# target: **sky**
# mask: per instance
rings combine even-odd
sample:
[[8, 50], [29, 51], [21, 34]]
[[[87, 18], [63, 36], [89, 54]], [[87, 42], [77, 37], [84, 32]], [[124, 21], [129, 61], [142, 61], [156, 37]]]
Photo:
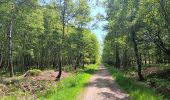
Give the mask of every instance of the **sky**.
[[[97, 22], [96, 26], [97, 24], [97, 28], [93, 29], [92, 27], [91, 31], [96, 34], [97, 37], [100, 43], [101, 46], [103, 44], [104, 36], [105, 36], [107, 32], [103, 30], [103, 26], [107, 24], [107, 22], [105, 21], [97, 21]], [[91, 12], [91, 16], [95, 18], [95, 16], [99, 13], [105, 16], [106, 14], [105, 8], [101, 6], [97, 5], [99, 6], [95, 5], [98, 0], [93, 0], [91, 4], [90, 2]], [[92, 23], [96, 23], [96, 21], [97, 20], [92, 20], [91, 24]]]

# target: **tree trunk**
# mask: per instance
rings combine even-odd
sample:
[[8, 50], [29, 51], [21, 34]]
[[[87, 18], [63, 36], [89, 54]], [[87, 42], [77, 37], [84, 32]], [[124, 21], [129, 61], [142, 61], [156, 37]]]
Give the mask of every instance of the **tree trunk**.
[[[64, 43], [65, 29], [65, 20], [66, 6], [66, 1], [64, 0], [64, 7], [62, 12], [61, 10], [62, 15], [61, 13], [62, 17], [62, 34], [61, 47], [59, 54], [60, 55], [59, 58], [59, 66], [58, 69], [59, 67], [59, 72], [56, 78], [56, 80], [60, 80], [62, 72], [62, 68], [63, 56]], [[61, 3], [61, 2], [60, 1], [60, 3]]]
[[56, 78], [56, 81], [60, 80], [62, 72], [62, 56], [60, 56], [59, 60], [59, 64], [58, 69], [59, 67], [59, 72]]
[[12, 38], [13, 26], [14, 16], [13, 18], [14, 15], [12, 10], [11, 20], [10, 23], [9, 27], [10, 25], [9, 30], [9, 32], [7, 32], [8, 44], [8, 61], [9, 65], [8, 63], [8, 68], [10, 75], [10, 77], [13, 77], [14, 74], [13, 69], [12, 54]]
[[147, 57], [145, 52], [146, 52], [144, 49], [143, 53], [144, 51], [143, 57], [144, 55], [143, 59], [144, 57], [144, 63], [146, 66], [147, 62]]
[[123, 55], [122, 66], [123, 64], [123, 69], [127, 69], [126, 68], [128, 64], [128, 57], [127, 52], [128, 54], [127, 49], [125, 49]]
[[140, 57], [138, 51], [136, 39], [136, 35], [135, 31], [133, 31], [131, 32], [133, 47], [134, 45], [134, 50], [135, 54], [138, 67], [138, 73], [139, 81], [143, 81], [144, 79], [143, 74], [142, 76], [141, 69], [142, 65]]
[[151, 64], [150, 56], [149, 49], [148, 51], [148, 56], [149, 64]]
[[75, 62], [74, 69], [75, 70], [77, 70], [78, 62], [78, 57], [77, 57]]
[[1, 51], [0, 58], [0, 69], [2, 67], [3, 57], [3, 53]]
[[118, 47], [116, 43], [116, 60], [115, 64], [117, 68], [120, 68], [120, 63], [121, 63], [119, 55]]

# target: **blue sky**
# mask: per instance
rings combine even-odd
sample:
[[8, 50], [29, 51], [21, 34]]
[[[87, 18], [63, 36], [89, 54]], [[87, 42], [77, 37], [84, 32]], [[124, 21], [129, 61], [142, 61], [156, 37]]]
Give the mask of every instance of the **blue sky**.
[[[105, 21], [98, 21], [97, 24], [97, 28], [93, 29], [91, 29], [93, 33], [95, 33], [100, 43], [101, 46], [103, 41], [105, 35], [106, 35], [107, 32], [105, 31], [103, 31], [103, 26], [107, 24], [107, 22]], [[99, 0], [94, 0], [90, 3], [91, 9], [91, 16], [95, 18], [95, 16], [99, 13], [103, 15], [106, 15], [106, 12], [104, 8], [100, 5], [100, 7], [98, 4], [98, 6], [94, 4]], [[93, 20], [92, 23], [95, 23], [96, 21], [97, 20]]]

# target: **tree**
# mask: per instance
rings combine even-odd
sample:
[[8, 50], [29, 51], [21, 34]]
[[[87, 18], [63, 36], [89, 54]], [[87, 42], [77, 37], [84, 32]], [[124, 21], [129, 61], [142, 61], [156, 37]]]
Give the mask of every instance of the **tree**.
[[[169, 39], [169, 24], [166, 22], [169, 22], [169, 7], [170, 2], [165, 0], [166, 1], [156, 0], [149, 0], [151, 1], [141, 0], [127, 1], [121, 0], [117, 1], [113, 0], [109, 0], [106, 4], [107, 10], [107, 15], [106, 20], [108, 21], [108, 25], [104, 27], [108, 32], [108, 33], [105, 38], [103, 54], [103, 61], [108, 63], [113, 64], [116, 66], [119, 66], [119, 58], [121, 62], [121, 66], [125, 66], [122, 68], [125, 68], [127, 64], [130, 66], [135, 63], [137, 64], [139, 80], [143, 81], [143, 77], [141, 73], [142, 68], [141, 68], [143, 63], [145, 63], [145, 65], [153, 63], [165, 63], [169, 62]], [[123, 41], [119, 39], [123, 37]], [[126, 55], [128, 51], [129, 55]], [[116, 60], [116, 64], [114, 63]], [[112, 47], [114, 46], [115, 48]]]
[[[48, 2], [44, 2], [36, 0], [8, 0], [0, 4], [0, 48], [0, 68], [2, 68], [2, 71], [6, 71], [10, 73], [12, 77], [13, 72], [24, 72], [30, 69], [44, 69], [53, 68], [58, 69], [59, 73], [56, 79], [60, 79], [62, 72], [62, 67], [69, 66], [78, 68], [78, 67], [83, 65], [97, 62], [98, 56], [98, 43], [97, 39], [91, 31], [86, 27], [90, 19], [90, 12], [89, 14], [90, 9], [86, 0], [78, 0], [74, 1], [70, 0], [57, 0], [59, 1], [52, 0]], [[15, 4], [15, 9], [11, 9], [11, 3]], [[10, 67], [7, 68], [9, 61], [10, 58]]]
[[13, 77], [14, 74], [13, 69], [12, 55], [12, 41], [13, 27], [14, 19], [15, 15], [14, 17], [15, 11], [15, 4], [13, 3], [10, 5], [12, 6], [11, 9], [12, 7], [11, 12], [11, 16], [9, 24], [9, 30], [8, 28], [9, 32], [7, 33], [8, 43], [8, 65], [9, 63], [8, 67], [9, 66], [10, 77]]

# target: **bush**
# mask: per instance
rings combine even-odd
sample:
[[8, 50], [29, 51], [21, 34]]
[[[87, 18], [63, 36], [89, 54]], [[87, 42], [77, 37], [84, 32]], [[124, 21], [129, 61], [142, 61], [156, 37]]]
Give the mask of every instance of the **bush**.
[[38, 76], [41, 72], [41, 70], [37, 69], [31, 69], [33, 70], [28, 70], [24, 75], [24, 77], [31, 76]]

